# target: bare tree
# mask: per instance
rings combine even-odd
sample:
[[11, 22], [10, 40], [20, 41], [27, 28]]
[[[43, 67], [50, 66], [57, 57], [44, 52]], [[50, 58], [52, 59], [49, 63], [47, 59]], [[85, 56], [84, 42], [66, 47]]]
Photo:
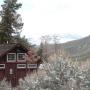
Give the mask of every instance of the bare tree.
[[60, 36], [58, 35], [54, 35], [53, 34], [52, 39], [54, 46], [54, 54], [59, 55], [60, 55]]
[[42, 47], [43, 51], [43, 55], [42, 53], [44, 59], [47, 61], [49, 61], [46, 59], [48, 59], [50, 52], [49, 53], [49, 48], [50, 44], [49, 46], [51, 39], [52, 38], [48, 35], [44, 35], [46, 36], [42, 36], [41, 39]]

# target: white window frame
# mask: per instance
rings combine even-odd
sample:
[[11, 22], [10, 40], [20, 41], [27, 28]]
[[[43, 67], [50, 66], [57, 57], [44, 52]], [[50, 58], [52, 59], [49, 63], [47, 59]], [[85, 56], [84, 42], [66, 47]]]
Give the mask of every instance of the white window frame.
[[[7, 56], [7, 62], [16, 62], [16, 53], [8, 53]], [[8, 55], [10, 54], [14, 54], [15, 55], [15, 59], [13, 60], [8, 60]]]
[[[26, 64], [17, 64], [17, 69], [25, 69], [26, 68]], [[20, 67], [20, 65], [24, 65], [24, 67]]]
[[17, 53], [17, 61], [20, 62], [26, 62], [26, 59], [25, 57], [25, 60], [19, 60], [18, 57], [19, 54], [25, 54], [26, 57], [26, 55], [26, 53]]
[[[31, 68], [32, 69], [37, 68], [37, 64], [27, 64], [27, 68]], [[32, 66], [35, 65], [34, 67]]]
[[3, 65], [3, 67], [0, 67], [0, 69], [5, 69], [5, 64], [0, 64], [1, 65]]

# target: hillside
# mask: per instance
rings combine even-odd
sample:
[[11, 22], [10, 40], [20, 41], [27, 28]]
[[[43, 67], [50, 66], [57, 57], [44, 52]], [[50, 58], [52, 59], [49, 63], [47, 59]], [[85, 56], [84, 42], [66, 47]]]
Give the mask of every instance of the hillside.
[[75, 58], [77, 57], [79, 59], [83, 59], [83, 60], [87, 58], [90, 58], [90, 35], [86, 37], [81, 39], [72, 41], [65, 43], [64, 43], [61, 45], [63, 49], [64, 48], [70, 55], [70, 57]]

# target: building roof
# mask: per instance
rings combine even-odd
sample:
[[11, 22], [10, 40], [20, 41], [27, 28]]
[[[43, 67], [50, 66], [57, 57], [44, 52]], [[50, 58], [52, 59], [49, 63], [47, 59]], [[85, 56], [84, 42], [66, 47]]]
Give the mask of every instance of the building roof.
[[17, 43], [18, 44], [0, 44], [0, 57], [4, 55], [8, 52], [15, 48], [17, 46], [21, 46], [26, 50], [28, 50], [28, 48], [27, 48], [21, 44]]

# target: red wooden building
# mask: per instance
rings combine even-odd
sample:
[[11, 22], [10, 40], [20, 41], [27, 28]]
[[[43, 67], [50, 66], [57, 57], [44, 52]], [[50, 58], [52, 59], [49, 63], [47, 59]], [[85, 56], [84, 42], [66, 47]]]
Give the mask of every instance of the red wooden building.
[[[20, 44], [1, 44], [0, 47], [0, 80], [4, 79], [5, 77], [7, 81], [10, 81], [12, 86], [14, 86], [18, 85], [18, 81], [20, 78], [24, 78], [28, 72], [30, 73], [33, 69], [37, 69], [40, 62], [39, 58], [37, 61], [33, 61], [32, 59], [32, 62], [26, 59], [28, 58], [26, 58], [28, 55], [28, 49], [24, 46]], [[29, 52], [33, 52], [31, 51], [29, 50]], [[35, 57], [37, 57], [36, 55]], [[30, 58], [30, 55], [29, 56]]]

